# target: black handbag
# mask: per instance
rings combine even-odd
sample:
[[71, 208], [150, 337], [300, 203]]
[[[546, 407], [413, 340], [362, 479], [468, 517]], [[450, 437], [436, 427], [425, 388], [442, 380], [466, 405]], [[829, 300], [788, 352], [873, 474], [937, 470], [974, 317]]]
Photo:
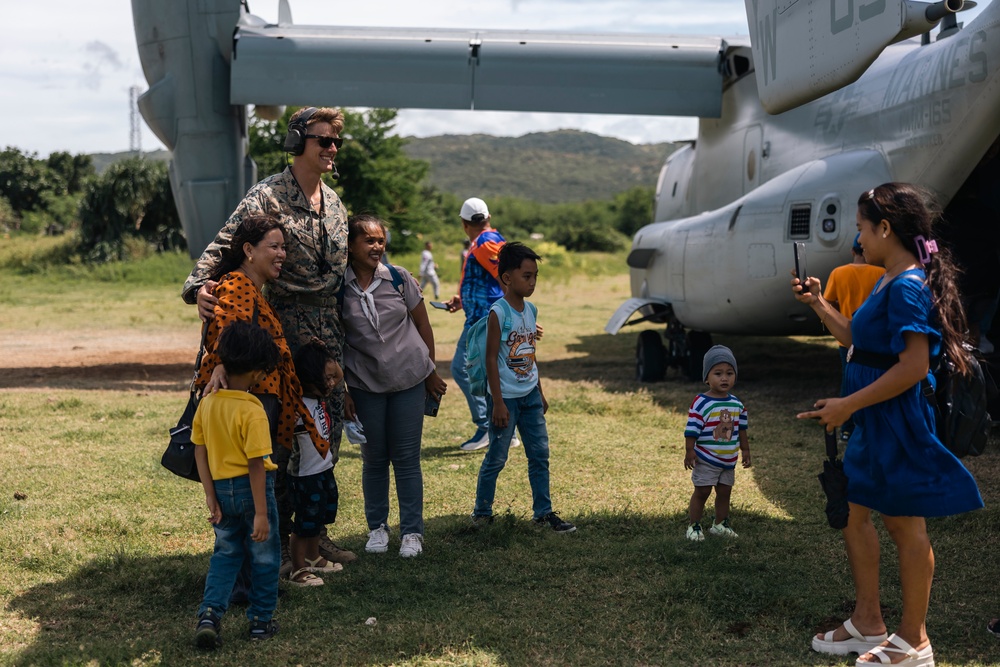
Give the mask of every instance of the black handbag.
[[195, 365], [195, 375], [191, 382], [189, 400], [176, 426], [169, 431], [170, 439], [167, 447], [161, 458], [161, 465], [172, 473], [189, 480], [201, 482], [195, 458], [195, 446], [191, 441], [191, 429], [196, 410], [200, 399], [199, 392], [195, 386], [204, 351], [207, 332], [207, 323], [203, 324], [201, 341]]
[[847, 497], [847, 490], [848, 480], [843, 468], [843, 462], [837, 457], [838, 449], [835, 433], [830, 431], [825, 431], [827, 460], [824, 461], [824, 471], [817, 476], [827, 497], [827, 501], [825, 510], [830, 527], [836, 529], [842, 529], [847, 526], [849, 514], [849, 507]]
[[[189, 400], [176, 426], [170, 430], [170, 440], [161, 460], [161, 465], [171, 472], [181, 477], [197, 482], [201, 481], [195, 458], [195, 446], [191, 441], [191, 433], [193, 421], [200, 398], [200, 393], [195, 385], [204, 352], [208, 325], [203, 324], [201, 341], [195, 367], [195, 373], [191, 383]], [[268, 417], [273, 451], [277, 448], [277, 432], [281, 406], [279, 396], [272, 394], [254, 393], [262, 405]], [[252, 322], [257, 325], [258, 311], [255, 305]]]

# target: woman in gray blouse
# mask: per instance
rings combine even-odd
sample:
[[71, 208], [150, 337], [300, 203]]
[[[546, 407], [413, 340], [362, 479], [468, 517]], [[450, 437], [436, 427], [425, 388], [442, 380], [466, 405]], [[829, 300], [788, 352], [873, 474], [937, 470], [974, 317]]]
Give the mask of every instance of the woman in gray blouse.
[[418, 285], [412, 276], [402, 268], [382, 264], [387, 232], [384, 222], [374, 216], [360, 214], [349, 221], [349, 264], [346, 272], [342, 308], [342, 318], [346, 333], [344, 368], [348, 391], [344, 417], [361, 421], [367, 441], [361, 445], [363, 463], [362, 480], [366, 517], [370, 532], [366, 548], [368, 553], [385, 553], [389, 548], [389, 465], [393, 467], [400, 515], [401, 557], [413, 557], [421, 554], [423, 538], [423, 491], [420, 452], [425, 401], [429, 396], [439, 402], [448, 387], [435, 370], [433, 333]]

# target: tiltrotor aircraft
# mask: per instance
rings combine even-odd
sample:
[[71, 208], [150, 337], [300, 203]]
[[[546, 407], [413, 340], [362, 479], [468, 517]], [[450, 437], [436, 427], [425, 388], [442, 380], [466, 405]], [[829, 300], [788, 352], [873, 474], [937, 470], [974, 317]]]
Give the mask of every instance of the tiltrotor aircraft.
[[684, 115], [700, 117], [698, 138], [669, 156], [658, 181], [655, 222], [637, 232], [628, 258], [633, 295], [612, 317], [605, 330], [615, 334], [631, 317], [666, 324], [667, 347], [657, 330], [641, 331], [636, 355], [639, 379], [656, 380], [673, 364], [695, 373], [711, 340], [709, 333], [786, 334], [818, 332], [818, 322], [788, 294], [793, 243], [805, 242], [807, 273], [824, 279], [834, 267], [849, 260], [858, 194], [892, 179], [917, 183], [936, 193], [942, 204], [969, 201], [984, 189], [1000, 190], [996, 150], [1000, 133], [1000, 2], [993, 2], [963, 29], [954, 15], [970, 2], [947, 0], [931, 4], [909, 0], [745, 0], [751, 38], [567, 34], [479, 30], [352, 28], [293, 25], [287, 0], [280, 0], [278, 24], [266, 24], [238, 0], [131, 0], [140, 57], [150, 89], [138, 100], [144, 119], [172, 153], [171, 184], [192, 253], [200, 254], [257, 175], [247, 151], [247, 105], [264, 117], [275, 116], [282, 104]]

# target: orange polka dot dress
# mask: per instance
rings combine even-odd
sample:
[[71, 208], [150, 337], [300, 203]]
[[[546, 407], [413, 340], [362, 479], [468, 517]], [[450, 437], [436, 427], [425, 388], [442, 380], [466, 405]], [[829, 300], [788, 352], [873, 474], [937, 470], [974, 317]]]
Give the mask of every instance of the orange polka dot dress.
[[209, 382], [212, 372], [221, 362], [216, 351], [219, 335], [228, 324], [237, 321], [253, 321], [255, 309], [257, 313], [257, 324], [272, 336], [280, 352], [279, 366], [251, 388], [251, 393], [266, 393], [278, 396], [281, 407], [277, 432], [278, 443], [288, 449], [292, 448], [294, 427], [300, 416], [318, 451], [324, 458], [329, 450], [329, 442], [319, 434], [311, 415], [303, 402], [301, 385], [295, 373], [291, 352], [285, 339], [280, 321], [256, 285], [243, 273], [235, 271], [223, 276], [214, 293], [219, 300], [215, 308], [215, 316], [208, 326], [205, 343], [206, 347], [196, 384], [201, 389]]

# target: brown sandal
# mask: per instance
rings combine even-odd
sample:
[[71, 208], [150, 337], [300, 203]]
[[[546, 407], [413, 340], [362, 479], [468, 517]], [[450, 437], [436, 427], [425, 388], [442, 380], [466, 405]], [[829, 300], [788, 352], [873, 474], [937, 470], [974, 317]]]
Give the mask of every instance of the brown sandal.
[[292, 573], [289, 578], [289, 583], [294, 586], [299, 587], [309, 587], [322, 586], [325, 582], [321, 578], [310, 572], [308, 568], [302, 568]]

